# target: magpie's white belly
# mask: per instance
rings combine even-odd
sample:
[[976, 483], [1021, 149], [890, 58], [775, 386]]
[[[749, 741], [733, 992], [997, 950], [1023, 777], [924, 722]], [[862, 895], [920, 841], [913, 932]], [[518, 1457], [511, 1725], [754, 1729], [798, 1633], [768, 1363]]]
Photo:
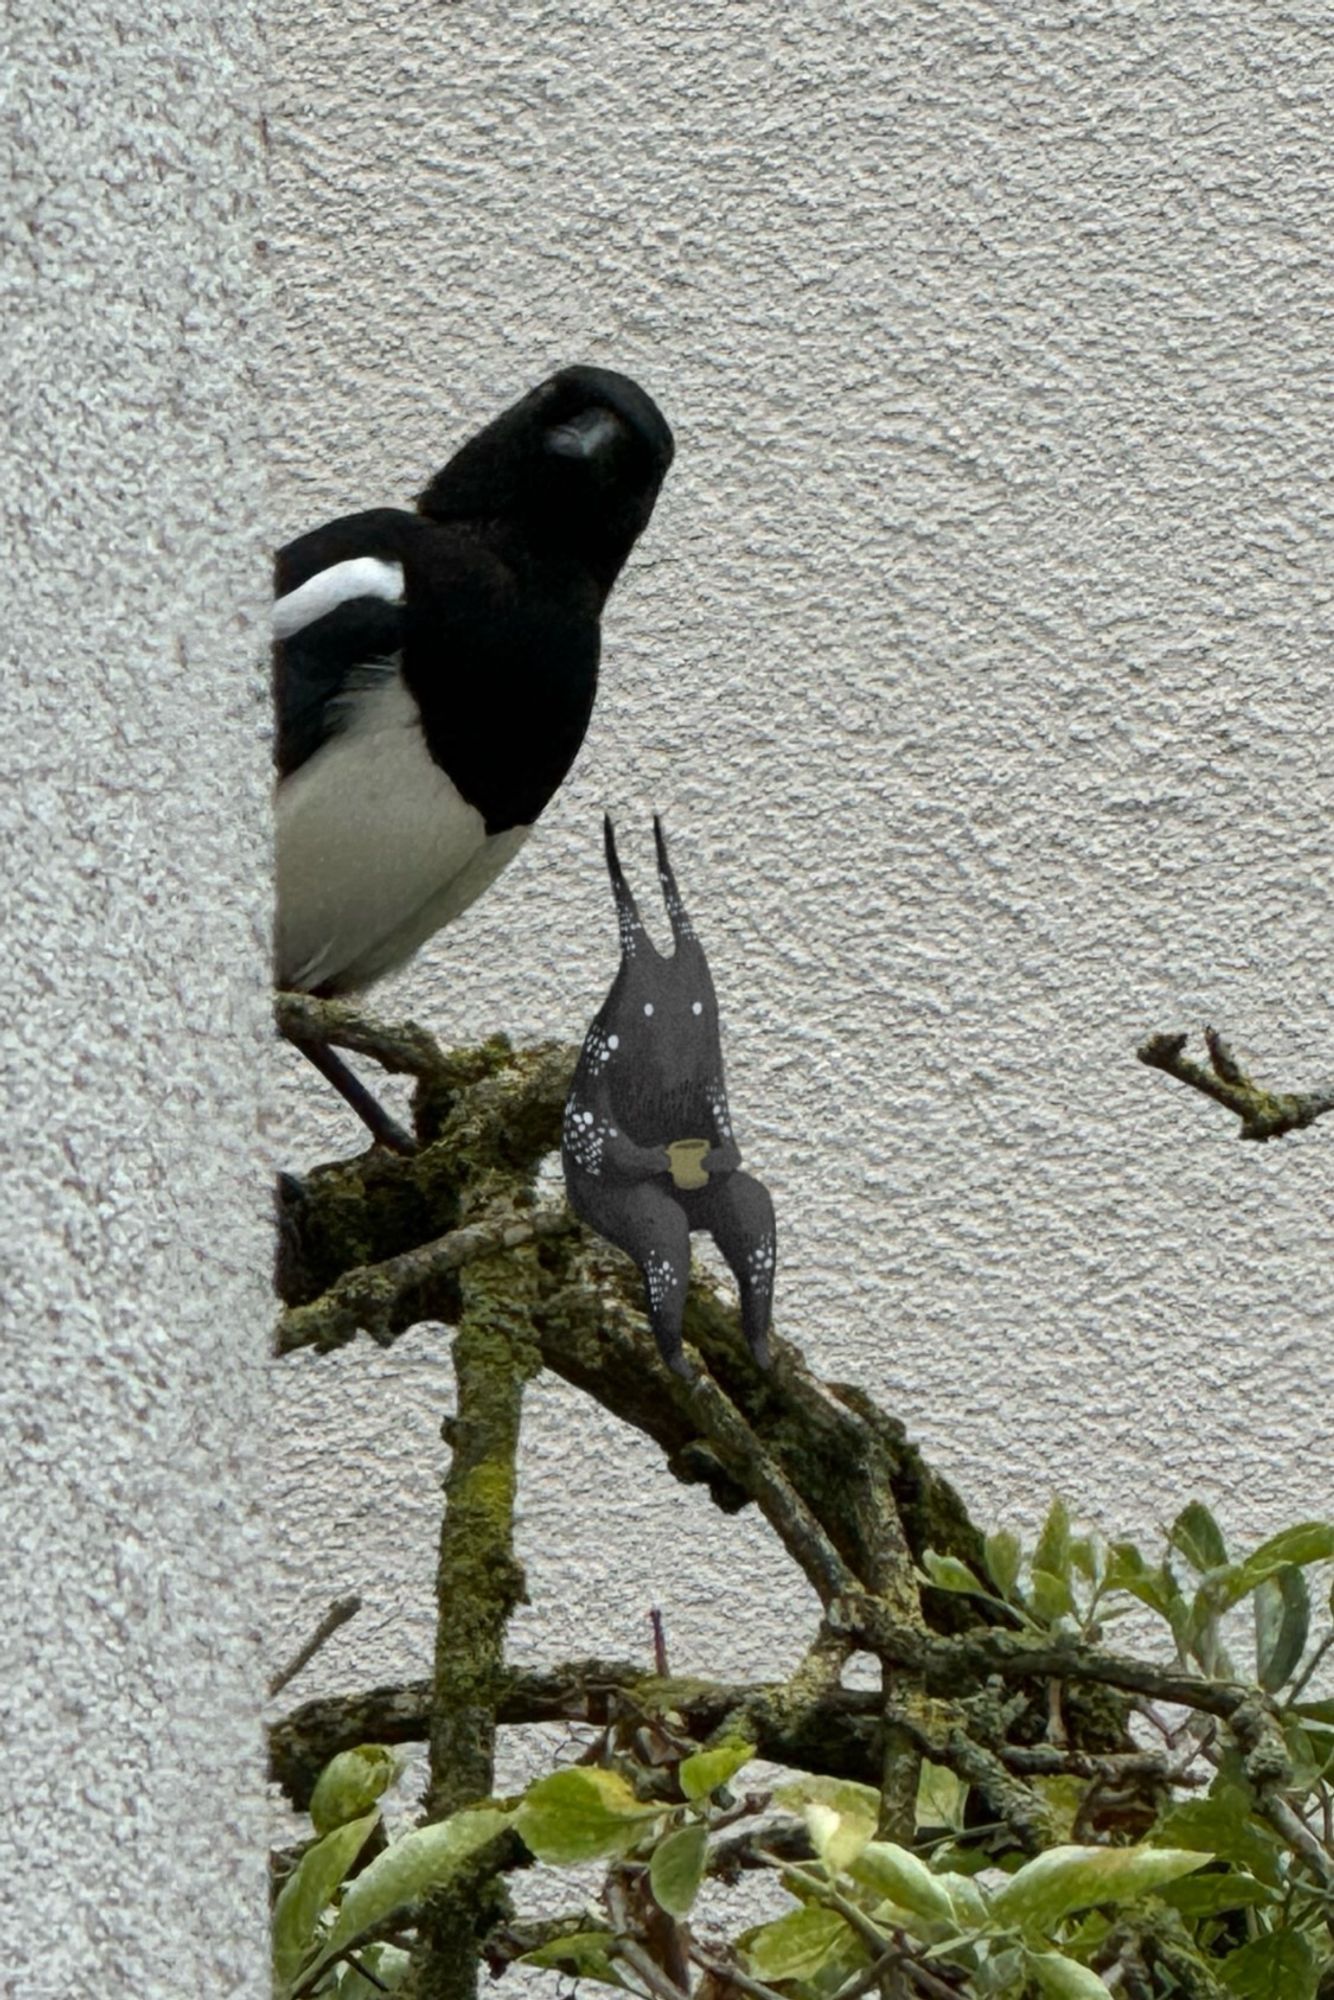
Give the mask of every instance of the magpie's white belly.
[[352, 698], [347, 726], [279, 786], [276, 805], [277, 863], [276, 978], [282, 988], [355, 992], [399, 967], [438, 929], [458, 915], [484, 891], [523, 845], [529, 826], [488, 836], [481, 814], [466, 802], [429, 755], [414, 702], [394, 669], [378, 685]]

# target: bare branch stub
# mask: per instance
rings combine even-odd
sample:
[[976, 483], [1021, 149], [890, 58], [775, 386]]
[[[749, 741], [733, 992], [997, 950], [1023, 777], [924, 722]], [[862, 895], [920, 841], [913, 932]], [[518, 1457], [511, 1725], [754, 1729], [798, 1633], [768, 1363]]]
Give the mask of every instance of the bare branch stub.
[[1210, 1026], [1204, 1033], [1210, 1061], [1207, 1067], [1184, 1054], [1188, 1039], [1186, 1033], [1161, 1033], [1150, 1036], [1137, 1050], [1138, 1059], [1148, 1067], [1156, 1068], [1214, 1100], [1240, 1119], [1239, 1138], [1260, 1143], [1306, 1127], [1334, 1109], [1334, 1086], [1303, 1093], [1279, 1093], [1257, 1084], [1246, 1072], [1221, 1034]]
[[290, 1684], [324, 1645], [340, 1628], [360, 1611], [363, 1601], [358, 1593], [353, 1592], [334, 1600], [311, 1634], [286, 1665], [271, 1677], [268, 1687], [269, 1697], [274, 1697]]

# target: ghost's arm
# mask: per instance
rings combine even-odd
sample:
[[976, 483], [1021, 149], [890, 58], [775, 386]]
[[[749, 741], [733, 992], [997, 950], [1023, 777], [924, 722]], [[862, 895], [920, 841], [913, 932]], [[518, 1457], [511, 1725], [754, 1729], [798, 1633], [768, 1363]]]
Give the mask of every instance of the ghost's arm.
[[582, 1076], [577, 1079], [566, 1109], [564, 1139], [566, 1151], [587, 1171], [610, 1184], [630, 1185], [670, 1173], [672, 1162], [665, 1146], [645, 1147], [632, 1140], [618, 1128], [604, 1076]]
[[720, 1076], [709, 1088], [708, 1094], [713, 1145], [701, 1163], [705, 1171], [711, 1174], [728, 1173], [736, 1170], [741, 1165], [741, 1154], [733, 1135], [725, 1088]]
[[626, 1184], [644, 1181], [671, 1171], [671, 1160], [666, 1147], [642, 1147], [616, 1131], [604, 1139], [603, 1174], [610, 1181]]

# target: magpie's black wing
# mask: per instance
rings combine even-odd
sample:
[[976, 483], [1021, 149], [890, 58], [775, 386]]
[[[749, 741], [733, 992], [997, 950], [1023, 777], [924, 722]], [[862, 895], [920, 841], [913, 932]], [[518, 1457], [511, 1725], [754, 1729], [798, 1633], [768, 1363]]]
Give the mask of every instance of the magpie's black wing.
[[376, 558], [388, 561], [399, 561], [420, 526], [419, 517], [402, 509], [380, 508], [340, 517], [296, 538], [278, 550], [275, 560], [275, 595], [280, 598], [293, 592], [320, 572], [351, 559]]
[[405, 618], [404, 558], [419, 523], [416, 517], [392, 508], [340, 518], [296, 539], [281, 549], [276, 557], [273, 670], [277, 768], [285, 778], [307, 761], [342, 725], [348, 711], [348, 698], [369, 685], [403, 653]]
[[349, 600], [274, 647], [275, 758], [280, 779], [299, 769], [343, 725], [350, 697], [369, 686], [402, 652], [405, 617], [404, 606], [369, 597]]

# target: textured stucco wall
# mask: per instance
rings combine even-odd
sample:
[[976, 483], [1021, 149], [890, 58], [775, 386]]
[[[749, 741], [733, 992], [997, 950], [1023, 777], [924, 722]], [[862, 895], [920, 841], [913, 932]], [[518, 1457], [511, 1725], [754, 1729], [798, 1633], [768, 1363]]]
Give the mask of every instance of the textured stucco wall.
[[[680, 454], [652, 527], [610, 607], [601, 702], [577, 773], [504, 883], [376, 1005], [412, 1011], [448, 1036], [580, 1034], [615, 964], [597, 814], [614, 808], [635, 879], [648, 880], [648, 812], [660, 807], [719, 985], [739, 1135], [780, 1205], [780, 1325], [821, 1367], [864, 1382], [901, 1414], [986, 1518], [1031, 1527], [1059, 1487], [1108, 1531], [1143, 1533], [1198, 1494], [1243, 1538], [1328, 1505], [1329, 1129], [1264, 1149], [1237, 1144], [1229, 1120], [1133, 1061], [1146, 1030], [1218, 1022], [1274, 1081], [1314, 1082], [1330, 1068], [1328, 402], [1330, 36], [1319, 8], [1195, 0], [1078, 10], [977, 4], [457, 5], [277, 0], [274, 46], [275, 509], [287, 534], [350, 507], [406, 499], [467, 428], [557, 362], [584, 357], [639, 373], [676, 425]], [[646, 1605], [662, 1603], [678, 1663], [750, 1670], [792, 1658], [808, 1609], [758, 1524], [721, 1522], [609, 1422], [548, 1383], [535, 1393], [522, 1522], [533, 1600], [515, 1629], [522, 1653], [644, 1650]], [[370, 1600], [302, 1689], [424, 1669], [449, 1367], [443, 1338], [424, 1330], [386, 1357], [361, 1349], [275, 1371], [276, 1651], [349, 1583]], [[281, 1144], [294, 1163], [356, 1137], [289, 1065]]]
[[257, 1121], [269, 1048], [265, 986], [269, 891], [262, 654], [267, 529], [251, 350], [257, 307], [258, 53], [246, 8], [29, 0], [9, 22], [23, 66], [9, 100], [5, 148], [5, 711], [0, 808], [6, 898], [0, 1012], [4, 1072], [0, 1539], [4, 1574], [0, 1653], [0, 1992], [29, 2000], [98, 1993], [112, 2000], [210, 2000], [265, 1992], [258, 1470], [267, 1297], [269, 1163]]

